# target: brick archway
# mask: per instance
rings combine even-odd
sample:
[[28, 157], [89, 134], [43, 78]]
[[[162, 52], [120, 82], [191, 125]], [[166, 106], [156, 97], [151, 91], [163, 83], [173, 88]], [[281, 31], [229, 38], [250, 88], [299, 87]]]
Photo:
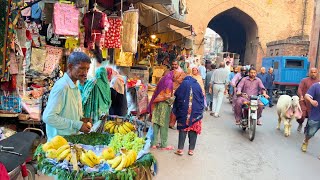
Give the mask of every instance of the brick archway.
[[[198, 22], [200, 19], [200, 25], [196, 29], [197, 36], [195, 39], [195, 53], [199, 54], [203, 54], [203, 41], [204, 33], [207, 27], [209, 27], [212, 22], [218, 17], [230, 11], [235, 10], [239, 13], [244, 17], [246, 17], [248, 21], [252, 21], [250, 26], [256, 26], [250, 29], [255, 29], [254, 31], [248, 32], [248, 28], [245, 32], [251, 34], [245, 38], [248, 43], [245, 49], [251, 48], [250, 52], [243, 53], [243, 59], [243, 63], [250, 64], [256, 64], [256, 60], [261, 58], [263, 56], [260, 51], [259, 44], [260, 43], [259, 38], [260, 37], [259, 32], [259, 28], [261, 24], [266, 22], [262, 21], [260, 17], [266, 16], [267, 13], [262, 10], [257, 8], [254, 4], [250, 3], [249, 1], [245, 2], [241, 0], [230, 0], [222, 3], [217, 3], [209, 6], [214, 7], [209, 9], [208, 9], [206, 13], [202, 12], [206, 15], [198, 18]], [[245, 28], [246, 25], [245, 22], [241, 24]], [[225, 47], [224, 50], [228, 50]]]

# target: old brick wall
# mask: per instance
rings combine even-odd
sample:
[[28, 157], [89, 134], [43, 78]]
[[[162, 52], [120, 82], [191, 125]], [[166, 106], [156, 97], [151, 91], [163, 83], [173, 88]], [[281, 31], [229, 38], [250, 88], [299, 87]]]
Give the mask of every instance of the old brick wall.
[[267, 50], [266, 43], [294, 36], [298, 36], [302, 34], [302, 23], [305, 16], [304, 27], [304, 35], [310, 35], [311, 28], [312, 24], [314, 0], [307, 0], [306, 14], [303, 17], [304, 4], [305, 0], [200, 0], [187, 0], [188, 10], [188, 14], [186, 18], [186, 22], [192, 24], [197, 35], [195, 38], [194, 53], [199, 54], [203, 54], [203, 44], [201, 44], [206, 29], [211, 19], [221, 13], [232, 8], [237, 8], [251, 17], [257, 25], [258, 29], [257, 38], [259, 40], [253, 43], [256, 48], [257, 54], [256, 63], [258, 68], [261, 64], [261, 58], [267, 55]]
[[275, 41], [268, 43], [267, 44], [267, 55], [265, 56], [300, 56], [308, 54], [310, 42], [308, 40], [292, 39], [286, 39], [284, 40]]
[[[314, 12], [313, 24], [310, 39], [309, 55], [308, 56], [311, 63], [311, 67], [314, 67], [317, 63], [317, 67], [320, 67], [320, 49], [319, 44], [320, 38], [320, 0], [316, 0], [316, 3], [314, 7]], [[315, 61], [319, 60], [318, 61], [318, 62]]]

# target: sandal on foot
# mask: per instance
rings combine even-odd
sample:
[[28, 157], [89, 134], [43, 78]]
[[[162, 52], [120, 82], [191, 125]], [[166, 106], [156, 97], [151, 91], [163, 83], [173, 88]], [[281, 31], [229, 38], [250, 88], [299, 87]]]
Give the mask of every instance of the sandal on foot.
[[194, 154], [193, 150], [189, 150], [188, 153], [188, 155], [193, 156]]
[[162, 150], [174, 150], [174, 147], [172, 146], [168, 146], [166, 147], [160, 149]]
[[183, 155], [183, 151], [178, 149], [178, 150], [174, 152], [176, 155], [182, 156]]

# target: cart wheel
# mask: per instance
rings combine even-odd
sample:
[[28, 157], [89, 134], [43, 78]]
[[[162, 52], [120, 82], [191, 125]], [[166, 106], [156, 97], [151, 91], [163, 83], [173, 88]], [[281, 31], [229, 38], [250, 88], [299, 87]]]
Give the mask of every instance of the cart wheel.
[[30, 164], [26, 164], [26, 166], [28, 174], [28, 180], [35, 180], [35, 175], [36, 171], [34, 167]]

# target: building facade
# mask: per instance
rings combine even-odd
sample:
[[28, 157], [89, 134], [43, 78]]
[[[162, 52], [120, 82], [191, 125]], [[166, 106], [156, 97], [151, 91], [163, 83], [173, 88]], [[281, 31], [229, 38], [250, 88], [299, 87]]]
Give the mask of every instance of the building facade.
[[208, 27], [214, 30], [222, 37], [224, 46], [224, 51], [239, 53], [242, 64], [256, 64], [257, 67], [260, 67], [262, 58], [268, 55], [266, 43], [296, 36], [310, 36], [313, 19], [314, 7], [314, 0], [254, 0], [201, 0], [201, 2], [193, 0], [187, 0], [188, 13], [186, 16], [186, 22], [193, 25], [196, 34], [194, 48], [195, 54], [203, 54], [204, 43], [203, 41], [206, 28]]

